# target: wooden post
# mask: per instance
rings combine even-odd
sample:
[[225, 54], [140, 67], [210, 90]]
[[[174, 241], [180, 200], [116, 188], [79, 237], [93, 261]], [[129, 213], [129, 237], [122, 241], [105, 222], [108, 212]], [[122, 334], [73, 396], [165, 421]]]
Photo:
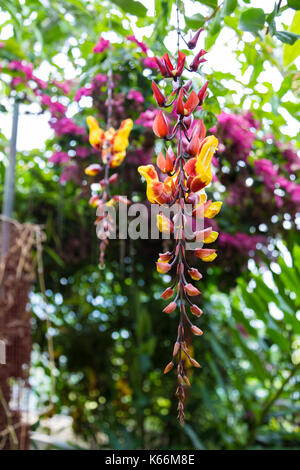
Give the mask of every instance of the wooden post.
[[[13, 106], [12, 128], [10, 144], [9, 163], [5, 173], [5, 180], [2, 212], [3, 216], [8, 218], [12, 218], [13, 212], [15, 192], [15, 178], [16, 156], [17, 132], [18, 128], [19, 108], [19, 103], [16, 99]], [[10, 223], [3, 219], [2, 224], [1, 256], [2, 259], [5, 256], [9, 249], [10, 241]]]

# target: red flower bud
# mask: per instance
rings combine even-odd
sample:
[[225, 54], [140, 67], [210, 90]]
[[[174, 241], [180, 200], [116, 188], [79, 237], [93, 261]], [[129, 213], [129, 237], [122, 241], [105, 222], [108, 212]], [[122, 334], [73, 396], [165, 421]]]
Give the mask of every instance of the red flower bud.
[[199, 37], [202, 31], [204, 31], [204, 28], [200, 28], [192, 38], [187, 44], [189, 49], [194, 49], [196, 47], [198, 40]]
[[200, 291], [194, 286], [190, 283], [189, 283], [184, 286], [184, 288], [185, 292], [190, 296], [195, 296], [200, 295]]
[[191, 306], [190, 309], [193, 315], [197, 316], [195, 317], [200, 317], [203, 313], [203, 312], [199, 307], [194, 304], [194, 305]]
[[152, 86], [154, 97], [156, 101], [159, 106], [164, 106], [166, 99], [162, 92], [161, 92], [159, 88], [155, 82], [156, 81], [152, 81]]
[[202, 87], [198, 93], [199, 103], [199, 105], [202, 105], [207, 95], [207, 89], [209, 82], [208, 80]]
[[188, 115], [190, 116], [185, 116], [183, 120], [183, 122], [186, 128], [189, 129], [192, 124], [194, 120], [194, 118], [192, 114]]
[[118, 173], [114, 173], [114, 174], [110, 176], [109, 181], [109, 183], [113, 184], [114, 183], [117, 181], [119, 176]]
[[166, 117], [162, 111], [160, 111], [156, 116], [153, 123], [153, 130], [156, 135], [160, 138], [164, 138], [168, 136], [169, 130], [169, 125]]
[[101, 165], [97, 164], [90, 164], [85, 170], [85, 174], [92, 176], [95, 176], [99, 174], [102, 170], [102, 169]]
[[162, 152], [161, 151], [157, 157], [157, 159], [156, 163], [160, 170], [164, 173], [168, 173], [172, 172], [173, 168], [173, 163], [168, 154], [167, 152], [166, 157], [166, 159], [164, 156]]
[[168, 287], [161, 295], [160, 297], [166, 300], [172, 297], [174, 293], [174, 290], [170, 287]]
[[185, 112], [183, 100], [183, 90], [181, 87], [177, 102], [176, 109], [177, 114], [184, 115]]
[[190, 141], [187, 147], [187, 153], [192, 156], [195, 157], [197, 157], [199, 153], [201, 143], [199, 137], [195, 134]]
[[174, 75], [174, 71], [173, 66], [171, 62], [168, 54], [167, 53], [163, 55], [162, 59], [167, 71], [167, 73], [169, 77], [173, 77]]
[[202, 275], [196, 268], [192, 268], [188, 270], [188, 273], [193, 280], [198, 280], [202, 279]]
[[164, 262], [156, 262], [157, 270], [159, 273], [163, 273], [164, 274], [170, 271], [171, 267], [173, 267], [169, 264]]
[[191, 330], [193, 333], [194, 334], [198, 336], [199, 336], [203, 335], [203, 331], [201, 329], [194, 325], [192, 325], [191, 328]]
[[163, 261], [168, 261], [172, 258], [173, 254], [172, 253], [168, 251], [169, 252], [159, 253], [159, 258]]
[[175, 301], [174, 301], [170, 303], [163, 309], [163, 312], [169, 314], [171, 313], [176, 309], [177, 305]]
[[184, 68], [186, 57], [186, 55], [180, 51], [178, 53], [178, 59], [176, 72], [176, 76], [181, 76], [182, 73]]
[[194, 251], [195, 256], [201, 259], [209, 256], [215, 253], [217, 251], [214, 249], [210, 249], [205, 248], [201, 249], [198, 249]]
[[200, 64], [206, 61], [205, 59], [201, 59], [203, 58], [201, 57], [207, 53], [205, 50], [201, 49], [198, 54], [197, 54], [192, 62], [189, 67], [191, 71], [197, 71]]
[[161, 74], [165, 77], [168, 75], [167, 72], [167, 70], [165, 66], [163, 61], [161, 61], [158, 57], [154, 57], [154, 59], [156, 62], [160, 70]]
[[191, 114], [199, 104], [199, 99], [197, 95], [194, 91], [191, 91], [191, 92], [185, 104], [184, 109], [184, 113], [186, 116]]
[[168, 363], [164, 370], [164, 374], [166, 374], [172, 369], [174, 365], [173, 362], [169, 362], [171, 363]]

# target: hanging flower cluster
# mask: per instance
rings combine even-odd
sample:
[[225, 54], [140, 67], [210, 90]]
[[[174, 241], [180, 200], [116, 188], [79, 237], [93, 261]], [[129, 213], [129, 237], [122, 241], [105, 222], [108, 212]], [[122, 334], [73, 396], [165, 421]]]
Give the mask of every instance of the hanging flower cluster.
[[[215, 248], [203, 248], [203, 244], [212, 244], [219, 236], [210, 226], [204, 227], [204, 220], [212, 218], [220, 211], [222, 203], [208, 200], [204, 189], [211, 183], [213, 177], [211, 167], [212, 159], [218, 145], [218, 140], [213, 135], [207, 136], [203, 121], [194, 119], [193, 114], [203, 103], [207, 95], [207, 81], [197, 93], [192, 89], [192, 80], [185, 82], [182, 76], [184, 69], [195, 73], [204, 59], [205, 52], [202, 48], [188, 67], [186, 64], [186, 55], [178, 50], [178, 63], [174, 66], [168, 54], [155, 59], [162, 76], [166, 79], [171, 78], [173, 87], [172, 96], [168, 99], [153, 80], [152, 85], [155, 100], [160, 108], [173, 107], [171, 114], [177, 118], [173, 126], [163, 110], [159, 111], [154, 120], [153, 130], [157, 137], [177, 144], [175, 154], [171, 146], [157, 156], [157, 168], [167, 177], [160, 179], [154, 165], [143, 165], [138, 168], [139, 173], [145, 178], [147, 185], [147, 197], [151, 203], [161, 206], [175, 206], [178, 210], [173, 217], [168, 217], [161, 212], [157, 217], [157, 226], [162, 233], [172, 233], [175, 241], [174, 249], [160, 254], [156, 264], [158, 272], [164, 274], [174, 270], [175, 274], [171, 285], [160, 296], [165, 300], [172, 300], [163, 310], [167, 315], [179, 308], [180, 316], [177, 338], [174, 345], [172, 361], [166, 366], [164, 373], [170, 372], [177, 360], [178, 385], [176, 392], [178, 399], [178, 415], [180, 422], [184, 424], [184, 413], [185, 387], [189, 387], [190, 383], [185, 370], [187, 360], [195, 367], [201, 366], [190, 354], [187, 343], [187, 338], [190, 332], [198, 336], [203, 334], [202, 330], [191, 322], [186, 307], [188, 306], [192, 315], [199, 318], [203, 311], [191, 300], [201, 293], [188, 278], [195, 282], [203, 277], [197, 268], [189, 266], [187, 258], [185, 230], [189, 229], [192, 234], [192, 240], [200, 243], [200, 247], [194, 249], [194, 256], [206, 262], [213, 261], [217, 256]], [[190, 49], [195, 49], [201, 30], [199, 30], [187, 44]], [[192, 209], [187, 214], [184, 207], [188, 204]], [[201, 221], [202, 230], [195, 229]]]
[[89, 140], [92, 147], [100, 153], [100, 157], [102, 161], [102, 165], [97, 163], [89, 165], [84, 171], [88, 176], [98, 177], [102, 176], [99, 182], [101, 189], [98, 195], [92, 195], [89, 202], [91, 206], [102, 210], [97, 210], [97, 218], [94, 225], [101, 223], [101, 231], [97, 231], [98, 236], [101, 240], [100, 247], [100, 265], [103, 266], [105, 252], [108, 242], [109, 235], [113, 229], [112, 222], [109, 212], [103, 210], [107, 207], [117, 204], [122, 201], [126, 201], [119, 195], [110, 196], [110, 185], [118, 181], [118, 174], [114, 173], [109, 176], [110, 169], [114, 169], [120, 166], [126, 155], [126, 150], [129, 144], [129, 135], [133, 126], [133, 122], [130, 118], [122, 121], [120, 128], [116, 130], [110, 126], [107, 131], [102, 130], [94, 117], [88, 116], [87, 121], [89, 129]]

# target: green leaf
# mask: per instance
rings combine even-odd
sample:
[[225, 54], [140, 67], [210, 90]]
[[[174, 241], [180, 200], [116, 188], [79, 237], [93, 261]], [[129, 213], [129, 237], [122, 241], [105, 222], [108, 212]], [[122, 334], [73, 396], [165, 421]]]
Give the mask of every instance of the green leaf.
[[282, 42], [287, 44], [292, 45], [300, 38], [300, 35], [295, 33], [283, 31], [277, 31], [275, 34], [276, 37]]
[[[283, 63], [285, 67], [287, 66], [295, 60], [300, 54], [300, 39], [293, 44], [293, 46], [286, 44], [284, 45], [283, 54]], [[300, 29], [300, 12], [295, 12], [293, 20], [289, 31], [292, 32], [297, 33]]]
[[295, 10], [300, 10], [300, 4], [299, 0], [287, 0], [287, 3], [288, 7], [293, 8]]
[[276, 3], [275, 3], [273, 11], [266, 17], [266, 20], [269, 26], [269, 31], [272, 37], [274, 35], [276, 31], [276, 27], [275, 18], [277, 14], [277, 7]]
[[189, 17], [185, 16], [185, 20], [187, 27], [193, 29], [197, 29], [201, 27], [204, 23], [205, 21], [205, 17], [199, 13], [197, 14], [196, 14], [191, 17]]
[[118, 6], [126, 13], [127, 13], [140, 17], [145, 17], [147, 14], [147, 8], [139, 2], [134, 0], [113, 0], [113, 4], [114, 3]]
[[214, 9], [217, 8], [218, 4], [218, 0], [197, 0], [201, 3]]
[[222, 11], [222, 15], [225, 16], [230, 15], [235, 9], [237, 5], [237, 0], [225, 0], [223, 6]]
[[264, 11], [260, 8], [249, 8], [241, 14], [239, 22], [239, 26], [240, 30], [244, 31], [248, 31], [254, 33], [256, 33], [263, 28], [265, 21], [265, 15]]

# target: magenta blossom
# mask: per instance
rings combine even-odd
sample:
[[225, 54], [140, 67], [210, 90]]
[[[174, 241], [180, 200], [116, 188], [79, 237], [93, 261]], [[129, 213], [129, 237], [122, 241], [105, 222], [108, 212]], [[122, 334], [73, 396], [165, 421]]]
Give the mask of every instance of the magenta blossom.
[[222, 246], [229, 245], [238, 251], [248, 257], [250, 251], [255, 252], [257, 248], [257, 244], [265, 242], [265, 237], [261, 235], [249, 235], [245, 233], [238, 232], [233, 235], [226, 233], [221, 233], [219, 237], [220, 245]]
[[153, 127], [153, 123], [155, 118], [158, 113], [157, 109], [149, 108], [147, 110], [141, 113], [139, 118], [136, 120], [136, 124], [141, 125], [147, 128], [151, 128]]
[[143, 62], [144, 67], [153, 69], [157, 69], [158, 67], [156, 62], [153, 58], [149, 57], [147, 57], [142, 59], [142, 64]]
[[127, 93], [127, 98], [130, 100], [136, 101], [138, 103], [142, 103], [144, 102], [144, 98], [142, 94], [139, 92], [135, 90], [130, 90], [128, 94]]
[[80, 181], [79, 168], [77, 165], [69, 165], [65, 167], [59, 179], [59, 182], [62, 184], [72, 180], [76, 183], [79, 183]]
[[70, 91], [70, 86], [68, 82], [59, 82], [55, 80], [53, 80], [53, 85], [57, 86], [56, 87], [61, 89], [65, 95], [68, 95]]
[[148, 48], [144, 43], [140, 41], [133, 35], [130, 35], [126, 37], [126, 39], [137, 44], [145, 55], [147, 55]]
[[85, 128], [78, 126], [72, 119], [65, 117], [58, 119], [54, 119], [50, 121], [50, 125], [53, 129], [57, 136], [61, 136], [65, 134], [78, 135], [83, 135], [87, 134]]
[[65, 152], [55, 151], [51, 157], [50, 156], [49, 162], [57, 164], [60, 164], [68, 162], [70, 160], [70, 156]]
[[56, 101], [53, 101], [50, 96], [45, 94], [41, 94], [40, 96], [42, 105], [48, 107], [49, 110], [52, 116], [55, 117], [58, 115], [65, 115], [66, 111], [66, 107], [60, 103]]
[[103, 39], [105, 38], [100, 37], [100, 39], [98, 43], [97, 43], [93, 49], [93, 52], [96, 53], [101, 53], [105, 51], [109, 46], [110, 45], [110, 41], [108, 40]]
[[91, 154], [91, 150], [89, 148], [85, 147], [77, 147], [76, 150], [76, 155], [81, 158], [85, 158], [89, 156]]
[[81, 88], [80, 88], [76, 91], [74, 99], [75, 99], [75, 101], [79, 102], [82, 97], [85, 96], [90, 96], [91, 90], [91, 88], [83, 87]]

